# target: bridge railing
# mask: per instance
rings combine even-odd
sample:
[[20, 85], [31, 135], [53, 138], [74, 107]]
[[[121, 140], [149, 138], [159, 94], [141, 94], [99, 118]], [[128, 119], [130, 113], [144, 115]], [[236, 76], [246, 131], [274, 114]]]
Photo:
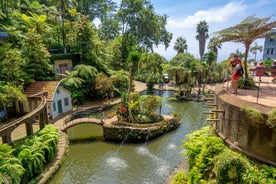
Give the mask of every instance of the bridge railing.
[[0, 127], [0, 133], [4, 131], [13, 127], [17, 127], [19, 125], [23, 124], [25, 120], [29, 119], [36, 116], [40, 113], [40, 111], [44, 109], [46, 105], [46, 99], [47, 93], [45, 93], [41, 94], [43, 95], [39, 94], [41, 96], [33, 96], [30, 98], [38, 98], [41, 102], [36, 109], [35, 109], [29, 113], [7, 124]]

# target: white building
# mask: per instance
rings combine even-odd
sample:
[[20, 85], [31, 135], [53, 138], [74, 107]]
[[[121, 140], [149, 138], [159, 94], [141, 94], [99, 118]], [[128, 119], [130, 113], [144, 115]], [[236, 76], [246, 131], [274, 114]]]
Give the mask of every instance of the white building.
[[[71, 92], [60, 85], [60, 81], [36, 81], [28, 86], [24, 92], [27, 96], [27, 97], [31, 96], [45, 92], [48, 94], [46, 98], [47, 102], [47, 112], [48, 116], [50, 119], [54, 119], [59, 115], [68, 111], [72, 110], [72, 105]], [[24, 110], [25, 112], [29, 112], [36, 107], [33, 106], [35, 105], [29, 104], [28, 106], [24, 106]]]
[[270, 59], [275, 60], [276, 58], [276, 29], [272, 29], [272, 31], [271, 35], [265, 38], [264, 47], [263, 56], [263, 60]]

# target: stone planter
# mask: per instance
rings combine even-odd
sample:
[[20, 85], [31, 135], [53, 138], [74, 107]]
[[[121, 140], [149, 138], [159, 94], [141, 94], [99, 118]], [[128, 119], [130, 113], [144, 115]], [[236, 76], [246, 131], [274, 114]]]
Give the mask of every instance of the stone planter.
[[106, 126], [103, 127], [104, 135], [105, 140], [117, 142], [121, 142], [136, 143], [146, 142], [153, 139], [165, 134], [170, 131], [176, 129], [180, 124], [179, 118], [172, 117], [171, 119], [156, 123], [150, 124], [140, 124], [124, 123], [124, 125], [118, 125], [114, 124]]

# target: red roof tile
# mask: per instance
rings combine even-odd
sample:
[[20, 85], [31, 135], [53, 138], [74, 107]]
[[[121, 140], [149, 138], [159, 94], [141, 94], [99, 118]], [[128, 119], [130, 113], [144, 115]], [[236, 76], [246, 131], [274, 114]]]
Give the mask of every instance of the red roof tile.
[[55, 91], [58, 86], [60, 81], [37, 81], [28, 85], [24, 93], [25, 94], [28, 96], [30, 96], [39, 93], [44, 92], [48, 92], [47, 100], [50, 101], [48, 100], [52, 101], [54, 96]]

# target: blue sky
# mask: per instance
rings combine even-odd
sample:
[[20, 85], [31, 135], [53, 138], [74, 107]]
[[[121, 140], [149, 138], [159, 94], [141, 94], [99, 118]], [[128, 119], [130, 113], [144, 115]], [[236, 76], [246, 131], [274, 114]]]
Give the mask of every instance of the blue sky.
[[[173, 34], [173, 38], [166, 52], [162, 44], [154, 50], [169, 60], [177, 54], [173, 47], [176, 39], [181, 36], [186, 38], [188, 46], [188, 51], [196, 57], [199, 58], [198, 42], [195, 38], [196, 32], [196, 25], [201, 21], [205, 20], [209, 26], [209, 34], [212, 38], [212, 33], [237, 24], [247, 17], [253, 15], [256, 17], [261, 18], [268, 17], [274, 14], [271, 21], [276, 21], [276, 0], [244, 0], [240, 1], [218, 0], [150, 0], [156, 13], [160, 15], [166, 14], [169, 17], [167, 23], [167, 30]], [[242, 44], [229, 42], [222, 45], [222, 49], [219, 49], [218, 58], [219, 62], [228, 58], [230, 53], [235, 52], [238, 48], [242, 53], [245, 50]], [[258, 39], [257, 41], [258, 45], [264, 45], [264, 39]], [[262, 60], [262, 53], [257, 55], [257, 60]], [[249, 54], [249, 58], [254, 58], [253, 54]], [[120, 0], [113, 0], [119, 4]], [[209, 40], [208, 38], [207, 43], [208, 45]]]

